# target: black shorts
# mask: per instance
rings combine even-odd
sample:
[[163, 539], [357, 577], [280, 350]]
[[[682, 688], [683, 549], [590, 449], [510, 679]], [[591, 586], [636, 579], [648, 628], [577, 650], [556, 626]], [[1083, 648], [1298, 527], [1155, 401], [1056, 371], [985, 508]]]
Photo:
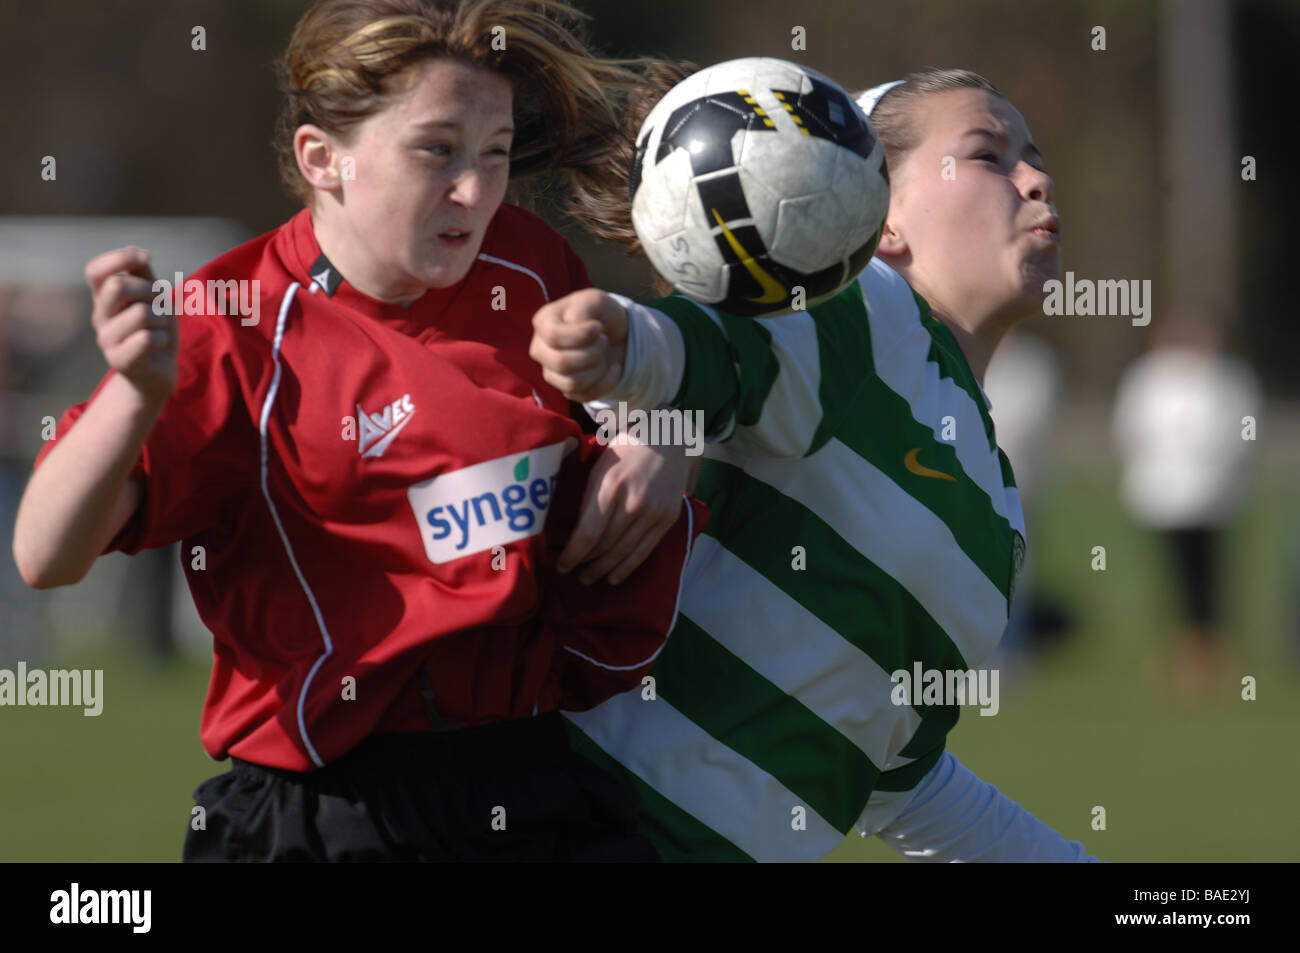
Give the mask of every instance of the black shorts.
[[264, 767], [233, 759], [232, 769], [199, 785], [193, 796], [203, 810], [201, 830], [196, 815], [186, 836], [185, 862], [349, 861], [659, 861], [653, 845], [638, 832], [635, 794], [608, 773], [570, 748], [559, 713], [457, 731], [375, 735], [326, 768], [304, 773]]

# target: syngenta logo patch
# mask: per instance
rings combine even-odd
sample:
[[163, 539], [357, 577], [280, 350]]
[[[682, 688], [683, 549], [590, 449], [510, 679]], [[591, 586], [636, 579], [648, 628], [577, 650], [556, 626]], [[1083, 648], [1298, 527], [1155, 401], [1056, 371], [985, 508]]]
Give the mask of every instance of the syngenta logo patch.
[[408, 488], [408, 498], [421, 532], [428, 558], [438, 565], [513, 541], [527, 538], [542, 532], [560, 467], [571, 442], [564, 442], [495, 459], [439, 476]]
[[358, 403], [357, 407], [357, 417], [359, 429], [359, 452], [364, 457], [378, 457], [382, 455], [403, 427], [409, 422], [415, 411], [410, 395], [406, 394], [374, 413], [366, 413]]

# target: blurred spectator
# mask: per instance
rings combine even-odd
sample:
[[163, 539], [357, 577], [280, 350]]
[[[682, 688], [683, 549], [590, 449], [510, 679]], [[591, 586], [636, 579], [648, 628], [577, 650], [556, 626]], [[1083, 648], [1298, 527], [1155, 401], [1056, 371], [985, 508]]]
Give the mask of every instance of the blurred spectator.
[[1113, 423], [1123, 468], [1120, 499], [1139, 523], [1161, 534], [1173, 564], [1179, 590], [1183, 633], [1177, 648], [1173, 674], [1182, 690], [1196, 694], [1204, 692], [1222, 667], [1221, 560], [1223, 530], [1234, 520], [1246, 493], [1248, 452], [1254, 447], [1254, 425], [1261, 401], [1256, 375], [1244, 362], [1224, 352], [1221, 333], [1200, 319], [1181, 316], [1155, 332], [1152, 349], [1128, 366], [1119, 382]]
[[1017, 329], [1006, 336], [994, 355], [986, 371], [984, 389], [990, 402], [998, 443], [1011, 462], [1025, 517], [1028, 535], [1025, 560], [1018, 578], [1008, 624], [993, 665], [1009, 671], [1009, 678], [1022, 670], [1033, 652], [1064, 634], [1069, 624], [1065, 611], [1052, 601], [1043, 598], [1035, 585], [1034, 554], [1036, 549], [1035, 522], [1031, 512], [1043, 480], [1044, 461], [1063, 390], [1063, 372], [1051, 346], [1033, 334]]
[[62, 408], [85, 399], [106, 369], [89, 320], [91, 301], [84, 279], [84, 263], [101, 252], [128, 244], [156, 250], [157, 274], [168, 278], [213, 258], [250, 237], [247, 228], [223, 219], [42, 216], [22, 217], [0, 216], [0, 526], [7, 544], [0, 565], [0, 668], [22, 659], [32, 663], [71, 652], [117, 645], [116, 636], [129, 634], [154, 660], [167, 661], [176, 647], [174, 611], [187, 635], [198, 628], [207, 658], [211, 657], [211, 636], [202, 626], [183, 586], [176, 585], [180, 574], [176, 546], [160, 548], [130, 558], [117, 554], [98, 561], [82, 585], [37, 593], [22, 582], [10, 551], [16, 510], [35, 458]]

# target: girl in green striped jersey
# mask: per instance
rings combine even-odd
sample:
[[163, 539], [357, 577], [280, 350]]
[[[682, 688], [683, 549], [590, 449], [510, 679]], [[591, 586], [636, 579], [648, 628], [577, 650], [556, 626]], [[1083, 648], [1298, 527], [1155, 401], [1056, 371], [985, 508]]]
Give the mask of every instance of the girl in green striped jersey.
[[872, 91], [861, 99], [884, 143], [891, 176], [891, 202], [876, 257], [858, 278], [827, 304], [772, 319], [739, 319], [675, 295], [645, 306], [588, 288], [538, 311], [532, 352], [554, 385], [595, 412], [624, 400], [630, 407], [702, 410], [711, 438], [697, 489], [713, 515], [689, 565], [676, 628], [656, 666], [654, 683], [572, 718], [585, 751], [626, 775], [640, 791], [644, 826], [667, 859], [813, 860], [833, 850], [851, 830], [878, 835], [908, 858], [930, 860], [1090, 860], [1081, 844], [1068, 841], [960, 765], [943, 745], [963, 703], [996, 714], [996, 672], [976, 671], [1002, 635], [1024, 546], [1024, 526], [1010, 465], [998, 447], [980, 380], [999, 339], [1016, 322], [1040, 310], [1043, 283], [1060, 272], [1059, 228], [1050, 179], [1020, 113], [987, 80], [964, 70], [930, 70]]

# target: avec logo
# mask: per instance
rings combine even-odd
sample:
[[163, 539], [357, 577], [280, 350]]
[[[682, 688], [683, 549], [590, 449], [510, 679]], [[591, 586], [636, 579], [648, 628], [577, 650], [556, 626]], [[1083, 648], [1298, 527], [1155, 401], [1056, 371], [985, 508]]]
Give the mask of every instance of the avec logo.
[[438, 565], [542, 532], [562, 460], [572, 444], [568, 441], [517, 454], [513, 454], [447, 473], [408, 488], [408, 498], [420, 530], [429, 560]]
[[408, 393], [382, 408], [382, 412], [366, 413], [358, 403], [356, 406], [358, 423], [360, 428], [359, 451], [362, 457], [380, 457], [415, 413], [415, 408]]

